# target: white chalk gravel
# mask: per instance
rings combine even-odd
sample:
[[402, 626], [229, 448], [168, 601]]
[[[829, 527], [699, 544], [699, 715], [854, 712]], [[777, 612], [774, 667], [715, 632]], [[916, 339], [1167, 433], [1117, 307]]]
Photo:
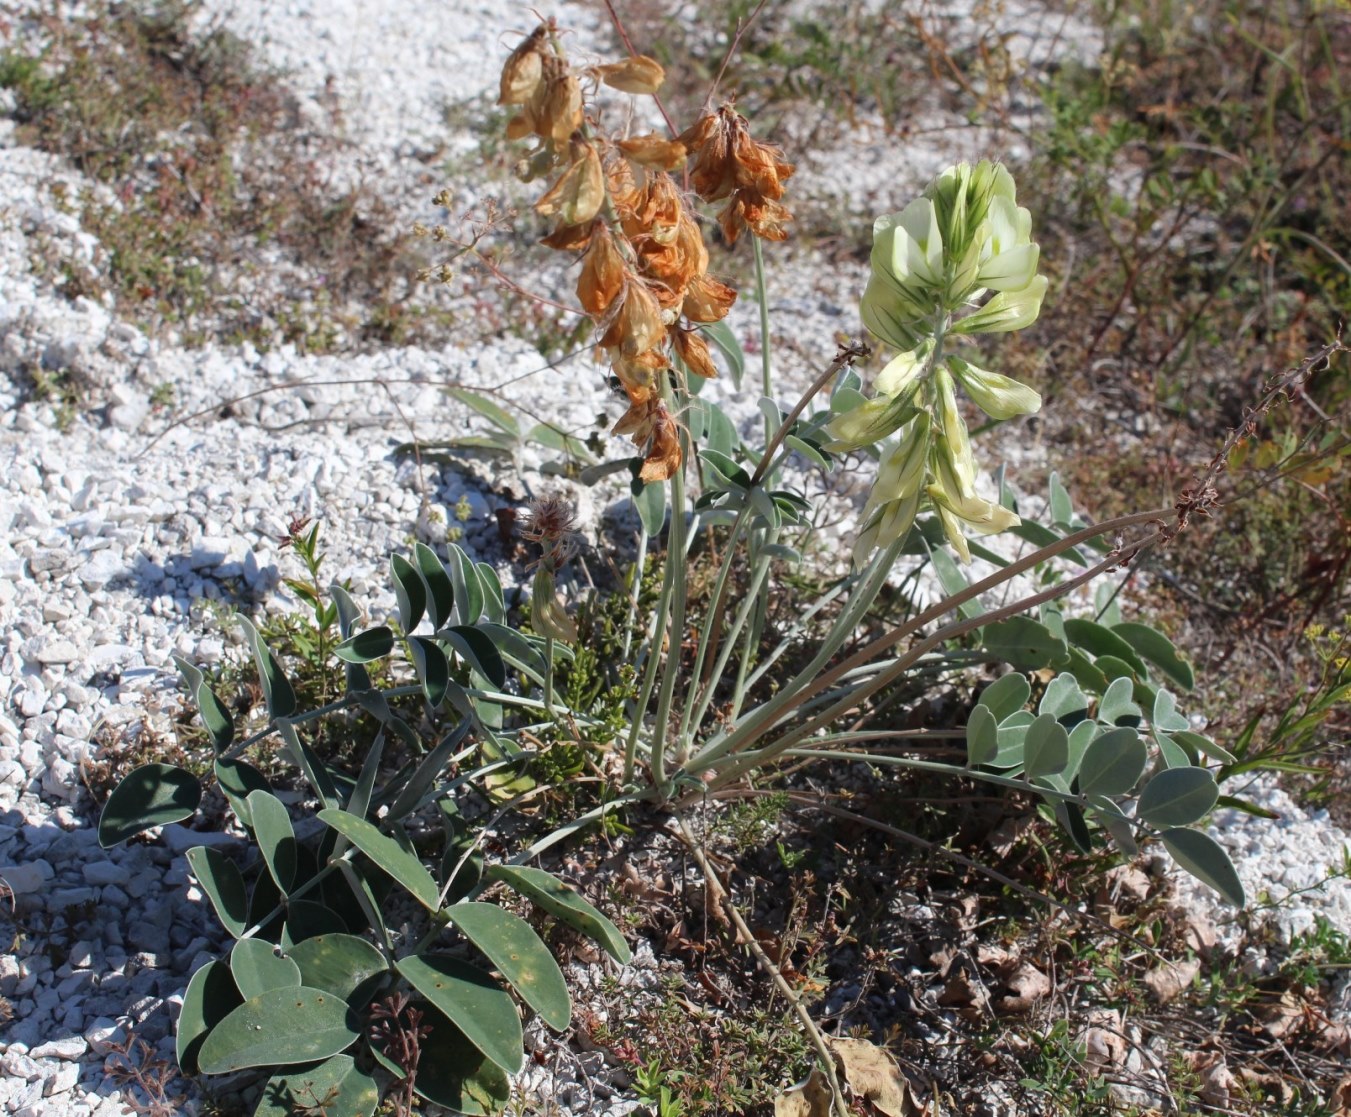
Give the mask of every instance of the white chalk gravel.
[[[409, 435], [400, 415], [412, 415], [422, 438], [447, 437], [472, 422], [440, 389], [443, 382], [493, 386], [517, 379], [527, 407], [585, 436], [600, 414], [616, 415], [599, 371], [583, 360], [551, 371], [529, 345], [507, 337], [448, 339], [447, 347], [319, 357], [239, 348], [186, 348], [146, 336], [102, 303], [62, 297], [29, 266], [39, 239], [96, 266], [101, 250], [53, 191], [59, 182], [77, 196], [81, 176], [58, 158], [20, 147], [0, 102], [0, 868], [22, 942], [0, 958], [0, 991], [16, 1013], [0, 1030], [0, 1109], [17, 1117], [112, 1117], [134, 1098], [104, 1068], [112, 1046], [133, 1032], [172, 1060], [174, 1018], [188, 977], [218, 942], [215, 920], [188, 876], [183, 851], [211, 837], [168, 826], [151, 842], [100, 851], [79, 772], [102, 742], [164, 718], [180, 704], [172, 653], [208, 665], [224, 657], [231, 636], [210, 606], [242, 592], [270, 608], [291, 607], [278, 583], [294, 569], [278, 543], [291, 516], [320, 519], [331, 578], [351, 578], [358, 601], [377, 615], [394, 607], [384, 572], [390, 552], [445, 529], [427, 518], [417, 469], [392, 449]], [[490, 103], [501, 59], [534, 18], [526, 7], [469, 0], [210, 0], [203, 15], [225, 20], [289, 75], [301, 105], [341, 103], [349, 173], [377, 183], [411, 220], [431, 213], [418, 152], [438, 142], [471, 153], [475, 137], [442, 135], [446, 103]], [[1253, 795], [1282, 813], [1279, 824], [1223, 813], [1212, 828], [1233, 854], [1250, 892], [1306, 889], [1344, 856], [1348, 836], [1264, 784]], [[452, 521], [456, 504], [469, 509], [462, 544], [476, 556], [501, 561], [494, 513], [554, 484], [528, 449], [515, 470], [437, 468], [428, 474], [430, 502]], [[775, 272], [773, 294], [796, 351], [830, 356], [836, 332], [858, 333], [854, 296], [862, 274], [823, 273], [824, 264], [804, 252], [788, 272]], [[548, 1099], [554, 1112], [623, 1114], [637, 1103], [613, 1084], [599, 1052], [545, 1058], [518, 1082], [523, 1096]], [[899, 202], [945, 159], [931, 136], [918, 154], [872, 140], [867, 167], [843, 211]], [[1288, 934], [1321, 914], [1351, 929], [1351, 890], [1340, 881], [1299, 894], [1277, 915]], [[76, 375], [94, 404], [69, 420], [28, 390], [35, 371]], [[604, 42], [598, 7], [559, 3], [549, 7], [584, 52]], [[169, 420], [250, 392], [279, 388], [157, 438]], [[719, 386], [737, 419], [758, 422], [753, 392], [734, 400]], [[645, 948], [627, 982], [655, 973], [658, 965]], [[1187, 903], [1210, 905], [1206, 891], [1183, 880]], [[753, 338], [752, 310], [742, 306], [733, 326]], [[184, 1114], [201, 1105], [192, 1084], [182, 1082]], [[950, 150], [966, 154], [971, 133], [957, 129]], [[598, 978], [582, 966], [573, 976], [583, 991]], [[399, 409], [371, 382], [384, 380], [397, 392]], [[599, 523], [604, 499], [587, 505], [588, 523]], [[156, 403], [172, 387], [172, 412]], [[449, 185], [473, 198], [468, 181]]]

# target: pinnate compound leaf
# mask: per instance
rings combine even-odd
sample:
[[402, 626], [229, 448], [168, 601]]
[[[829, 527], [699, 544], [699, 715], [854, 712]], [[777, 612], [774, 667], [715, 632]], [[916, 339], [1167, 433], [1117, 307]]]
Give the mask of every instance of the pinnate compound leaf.
[[173, 659], [187, 685], [215, 753], [220, 754], [229, 746], [234, 736], [234, 726], [232, 718], [222, 702], [207, 683], [203, 672], [183, 658], [174, 654]]
[[349, 840], [379, 868], [406, 889], [425, 907], [432, 911], [438, 911], [438, 890], [432, 875], [421, 863], [415, 854], [365, 820], [338, 809], [324, 809], [319, 812], [318, 817]]
[[1079, 774], [1080, 789], [1083, 794], [1109, 796], [1125, 794], [1133, 788], [1143, 772], [1148, 758], [1147, 749], [1136, 730], [1127, 726], [1108, 730], [1093, 740], [1088, 746], [1080, 763]]
[[1237, 762], [1235, 758], [1231, 753], [1202, 734], [1188, 730], [1172, 731], [1171, 736], [1183, 746], [1195, 749], [1198, 754], [1207, 756], [1223, 764], [1233, 764]]
[[1066, 643], [1057, 637], [1044, 625], [1027, 617], [1017, 616], [984, 627], [983, 646], [992, 655], [1020, 670], [1039, 670], [1063, 660], [1067, 651]]
[[447, 569], [450, 576], [455, 597], [454, 621], [460, 625], [473, 625], [477, 623], [483, 612], [484, 595], [475, 565], [458, 545], [451, 543], [448, 547]]
[[192, 873], [206, 894], [224, 929], [235, 938], [239, 938], [248, 927], [248, 894], [243, 877], [233, 860], [216, 849], [203, 846], [189, 849], [186, 856]]
[[1060, 774], [1067, 782], [1071, 782], [1077, 777], [1083, 757], [1089, 745], [1101, 731], [1101, 727], [1094, 721], [1086, 720], [1076, 725], [1069, 733], [1067, 764]]
[[353, 634], [334, 647], [334, 655], [348, 663], [362, 664], [382, 658], [392, 651], [394, 643], [393, 631], [387, 626], [381, 625]]
[[735, 389], [740, 389], [745, 367], [745, 357], [743, 349], [732, 330], [725, 320], [721, 320], [705, 324], [700, 328], [707, 340], [717, 347], [727, 361], [730, 378]]
[[380, 1091], [378, 1084], [369, 1074], [359, 1068], [351, 1056], [340, 1053], [316, 1065], [299, 1067], [289, 1072], [273, 1076], [264, 1087], [253, 1117], [288, 1117], [315, 1112], [316, 1102], [322, 1102], [321, 1110], [325, 1117], [371, 1117], [379, 1103]]
[[1160, 732], [1156, 731], [1152, 734], [1165, 768], [1184, 768], [1189, 767], [1193, 764], [1194, 758], [1191, 754], [1168, 735]]
[[506, 1072], [516, 1074], [524, 1064], [523, 1038], [520, 1020], [513, 1000], [489, 974], [477, 967], [446, 954], [429, 953], [408, 956], [398, 961], [396, 967], [405, 980], [462, 1031], [471, 1044]]
[[298, 767], [325, 807], [336, 807], [341, 801], [330, 772], [310, 746], [302, 740], [291, 722], [282, 719], [277, 725], [278, 731], [284, 742], [292, 760]]
[[1136, 812], [1138, 817], [1155, 826], [1168, 827], [1185, 826], [1202, 818], [1215, 806], [1219, 793], [1215, 778], [1209, 770], [1197, 767], [1174, 767], [1159, 772], [1145, 785], [1138, 798]]
[[1069, 529], [1073, 523], [1073, 511], [1071, 498], [1059, 478], [1058, 473], [1052, 472], [1049, 479], [1049, 503], [1053, 524], [1063, 529]]
[[400, 819], [414, 810], [442, 772], [451, 758], [461, 747], [473, 725], [472, 719], [464, 718], [429, 752], [423, 757], [391, 807], [388, 816], [391, 821]]
[[446, 388], [447, 394], [479, 414], [508, 435], [519, 437], [520, 432], [519, 425], [515, 418], [494, 401], [480, 394], [462, 388]]
[[1236, 908], [1244, 908], [1246, 901], [1243, 885], [1228, 855], [1221, 846], [1206, 834], [1195, 829], [1175, 828], [1166, 830], [1160, 836], [1165, 846], [1176, 862], [1191, 875], [1213, 888], [1227, 901]]
[[666, 512], [666, 501], [665, 484], [658, 482], [643, 483], [635, 477], [630, 488], [632, 498], [642, 526], [647, 535], [654, 538], [659, 535], [664, 524]]
[[161, 763], [153, 763], [137, 767], [121, 781], [110, 795], [101, 813], [98, 828], [98, 841], [106, 849], [150, 828], [184, 820], [196, 813], [201, 797], [201, 787], [195, 776], [180, 767]]
[[1061, 773], [1069, 761], [1069, 734], [1053, 713], [1043, 713], [1029, 726], [1024, 744], [1024, 772], [1029, 777], [1053, 775]]
[[298, 856], [295, 835], [287, 809], [272, 793], [254, 790], [248, 797], [248, 806], [261, 855], [274, 881], [283, 895], [288, 895], [295, 883]]
[[551, 953], [532, 928], [523, 919], [493, 904], [474, 902], [461, 902], [446, 909], [446, 913], [462, 934], [482, 952], [528, 1005], [535, 1010], [546, 1024], [557, 1031], [565, 1031], [571, 1020], [571, 1003], [565, 979]]
[[1025, 675], [1015, 671], [1004, 675], [988, 686], [980, 693], [979, 704], [989, 709], [997, 722], [1001, 722], [1010, 715], [1023, 709], [1029, 699], [1031, 691], [1030, 685]]
[[632, 959], [631, 951], [616, 926], [572, 888], [546, 871], [531, 867], [496, 864], [486, 868], [487, 879], [503, 881], [549, 914], [591, 938], [610, 954], [619, 964], [627, 965]]
[[[969, 588], [969, 580], [946, 548], [930, 548], [929, 557], [936, 576], [946, 596], [953, 596]], [[983, 612], [979, 601], [972, 599], [957, 607], [959, 615], [965, 619], [971, 619]]]
[[499, 577], [491, 565], [485, 562], [477, 562], [475, 567], [484, 595], [483, 611], [489, 622], [500, 625], [504, 622], [506, 614], [504, 595]]
[[319, 902], [307, 899], [288, 900], [285, 921], [281, 930], [280, 943], [288, 952], [299, 943], [320, 935], [348, 932], [350, 926], [338, 912]]
[[275, 1065], [288, 1066], [327, 1058], [344, 1050], [360, 1036], [361, 1020], [344, 1000], [326, 991], [297, 986], [274, 988], [246, 1000], [215, 1026], [199, 1049], [198, 1062], [203, 1074], [221, 1074], [252, 1067]]
[[1126, 641], [1145, 659], [1155, 666], [1166, 676], [1183, 689], [1189, 691], [1194, 689], [1195, 681], [1192, 666], [1181, 658], [1172, 642], [1160, 632], [1146, 625], [1132, 622], [1123, 622], [1113, 627], [1112, 631]]
[[[424, 1022], [430, 1026], [432, 1032], [421, 1044], [415, 1091], [421, 1097], [454, 1113], [472, 1117], [496, 1117], [503, 1112], [510, 1098], [510, 1081], [505, 1071], [476, 1048], [456, 1025], [428, 1002], [419, 1000], [411, 1006], [424, 1013]], [[401, 1076], [404, 1072], [375, 1042], [370, 1047], [377, 1061], [393, 1075]]]
[[[364, 939], [345, 933], [334, 933], [311, 937], [291, 947], [290, 958], [298, 966], [304, 986], [325, 990], [351, 1002], [358, 991], [368, 987], [376, 977], [389, 972], [385, 959], [376, 947]], [[357, 1008], [365, 1007], [356, 1003]]]
[[402, 631], [406, 634], [411, 633], [421, 621], [427, 605], [427, 588], [417, 567], [401, 555], [395, 554], [390, 557], [390, 567]]
[[180, 1068], [186, 1075], [199, 1073], [198, 1054], [209, 1032], [242, 1003], [243, 999], [236, 986], [228, 964], [221, 960], [212, 960], [198, 969], [189, 981], [179, 1013], [176, 1034], [176, 1054]]
[[994, 716], [985, 705], [979, 704], [972, 709], [967, 726], [966, 734], [968, 757], [968, 763], [972, 765], [988, 765], [994, 762], [999, 751], [998, 726]]
[[1101, 694], [1108, 688], [1109, 682], [1108, 677], [1078, 648], [1072, 645], [1068, 649], [1065, 670], [1074, 677], [1082, 689], [1093, 694]]
[[292, 959], [278, 953], [272, 944], [255, 937], [237, 941], [230, 953], [230, 969], [236, 985], [246, 1000], [275, 988], [299, 987], [302, 982], [299, 968]]
[[269, 716], [274, 719], [289, 717], [296, 710], [296, 698], [294, 689], [275, 656], [263, 641], [257, 630], [250, 620], [241, 614], [237, 619], [252, 650]]

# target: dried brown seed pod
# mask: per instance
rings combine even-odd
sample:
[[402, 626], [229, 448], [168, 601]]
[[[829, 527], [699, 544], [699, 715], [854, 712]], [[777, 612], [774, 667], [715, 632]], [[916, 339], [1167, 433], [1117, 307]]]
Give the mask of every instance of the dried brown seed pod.
[[621, 291], [625, 282], [625, 265], [612, 234], [604, 224], [598, 222], [592, 230], [577, 286], [577, 295], [584, 309], [596, 316], [604, 315]]
[[619, 141], [618, 146], [628, 159], [641, 166], [654, 168], [666, 171], [674, 170], [685, 162], [687, 155], [686, 147], [677, 140], [672, 140], [653, 134], [647, 134]]
[[543, 70], [543, 56], [541, 51], [547, 31], [546, 25], [541, 24], [509, 55], [501, 73], [499, 101], [500, 105], [526, 104], [530, 101], [541, 81]]
[[635, 56], [620, 62], [597, 66], [596, 71], [604, 83], [621, 91], [633, 94], [648, 95], [654, 94], [660, 87], [664, 79], [664, 70], [656, 60], [646, 56]]
[[712, 360], [708, 344], [698, 331], [674, 327], [670, 333], [674, 350], [691, 373], [706, 379], [717, 378], [717, 370]]
[[688, 286], [682, 308], [684, 315], [692, 322], [706, 323], [720, 320], [726, 316], [738, 295], [733, 288], [705, 274], [695, 277]]
[[566, 225], [576, 225], [588, 223], [595, 218], [605, 198], [604, 176], [598, 153], [589, 145], [577, 145], [575, 159], [561, 177], [535, 204], [536, 211], [545, 216], [558, 215]]

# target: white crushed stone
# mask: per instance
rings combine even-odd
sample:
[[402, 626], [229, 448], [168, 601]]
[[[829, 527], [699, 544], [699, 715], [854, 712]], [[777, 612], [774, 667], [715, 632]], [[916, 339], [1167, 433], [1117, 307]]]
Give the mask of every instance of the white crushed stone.
[[[213, 837], [167, 826], [159, 842], [100, 851], [81, 795], [80, 765], [94, 757], [96, 734], [116, 735], [179, 704], [170, 654], [217, 663], [238, 635], [215, 624], [213, 609], [236, 597], [291, 608], [279, 579], [293, 570], [278, 543], [292, 515], [321, 519], [331, 579], [351, 578], [356, 598], [378, 618], [394, 608], [385, 573], [388, 553], [444, 530], [425, 517], [418, 470], [392, 450], [409, 432], [379, 382], [388, 384], [423, 440], [451, 437], [477, 422], [439, 390], [445, 382], [494, 387], [515, 380], [523, 407], [585, 437], [612, 405], [599, 372], [583, 360], [549, 371], [527, 343], [506, 337], [451, 337], [445, 347], [312, 358], [285, 346], [264, 356], [250, 347], [190, 349], [148, 337], [97, 301], [61, 298], [30, 268], [36, 239], [96, 268], [102, 249], [58, 200], [90, 185], [60, 159], [15, 145], [10, 101], [0, 103], [0, 734], [0, 872], [19, 916], [49, 933], [0, 958], [0, 992], [17, 1010], [0, 1043], [0, 1107], [17, 1117], [121, 1114], [127, 1094], [105, 1072], [104, 1059], [132, 1032], [172, 1059], [174, 1012], [189, 973], [220, 938], [214, 918], [188, 883], [181, 850]], [[424, 154], [441, 146], [463, 157], [478, 150], [473, 134], [444, 134], [446, 105], [489, 106], [504, 51], [534, 17], [518, 8], [508, 28], [495, 0], [449, 4], [432, 0], [211, 0], [202, 18], [223, 19], [289, 73], [305, 120], [341, 120], [348, 153], [332, 166], [333, 182], [370, 182], [412, 218], [430, 219]], [[835, 201], [850, 216], [896, 207], [939, 166], [959, 156], [1013, 153], [952, 121], [930, 120], [923, 145], [866, 128], [845, 152], [804, 158], [795, 187]], [[771, 274], [770, 296], [784, 349], [784, 383], [799, 384], [833, 354], [836, 334], [859, 334], [855, 300], [864, 272], [803, 251]], [[1234, 853], [1249, 891], [1303, 887], [1344, 849], [1347, 837], [1270, 790], [1261, 792], [1285, 817], [1277, 825], [1223, 812], [1213, 830]], [[539, 473], [541, 452], [525, 446], [515, 466], [433, 467], [425, 475], [429, 503], [451, 522], [462, 499], [471, 510], [461, 542], [472, 555], [500, 561], [494, 512], [559, 483]], [[555, 1055], [524, 1073], [520, 1089], [567, 1111], [619, 1115], [637, 1104], [601, 1055], [551, 1045]], [[1092, 31], [1026, 3], [1008, 6], [1009, 45], [1038, 66], [1068, 50], [1093, 57]], [[26, 397], [32, 371], [69, 373], [94, 407], [64, 429], [53, 405]], [[570, 51], [599, 52], [607, 34], [596, 7], [557, 3], [545, 10], [573, 32]], [[1351, 927], [1351, 897], [1343, 880], [1277, 915], [1295, 932], [1318, 910]], [[161, 385], [172, 386], [176, 417], [261, 389], [279, 388], [151, 440], [172, 417], [153, 402]], [[740, 397], [722, 383], [709, 389], [743, 425], [759, 423], [753, 369]], [[602, 525], [614, 496], [581, 494], [590, 526]], [[745, 340], [756, 337], [754, 308], [744, 299], [731, 323]], [[657, 967], [642, 943], [637, 966], [622, 979], [643, 982]], [[460, 205], [480, 198], [468, 177], [450, 184]], [[1209, 904], [1208, 893], [1180, 882], [1186, 903]], [[583, 989], [599, 970], [573, 973]]]

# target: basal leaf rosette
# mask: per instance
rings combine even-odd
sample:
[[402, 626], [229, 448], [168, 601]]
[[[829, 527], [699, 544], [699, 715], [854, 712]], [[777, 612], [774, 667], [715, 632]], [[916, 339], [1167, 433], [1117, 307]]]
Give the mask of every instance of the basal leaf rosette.
[[1017, 205], [1014, 180], [1003, 166], [984, 161], [974, 165], [961, 163], [940, 174], [916, 200], [899, 213], [880, 216], [875, 223], [870, 278], [860, 306], [866, 328], [898, 352], [875, 378], [877, 395], [831, 421], [829, 449], [845, 452], [886, 441], [854, 555], [859, 565], [876, 549], [905, 537], [920, 510], [933, 509], [961, 560], [970, 561], [967, 536], [996, 533], [1020, 522], [1011, 512], [976, 495], [976, 466], [956, 395], [957, 384], [991, 419], [1004, 420], [1038, 411], [1042, 399], [1033, 389], [1005, 375], [979, 367], [950, 349], [975, 335], [1016, 331], [1035, 322], [1048, 284], [1037, 272], [1040, 248], [1031, 238], [1031, 214]]

